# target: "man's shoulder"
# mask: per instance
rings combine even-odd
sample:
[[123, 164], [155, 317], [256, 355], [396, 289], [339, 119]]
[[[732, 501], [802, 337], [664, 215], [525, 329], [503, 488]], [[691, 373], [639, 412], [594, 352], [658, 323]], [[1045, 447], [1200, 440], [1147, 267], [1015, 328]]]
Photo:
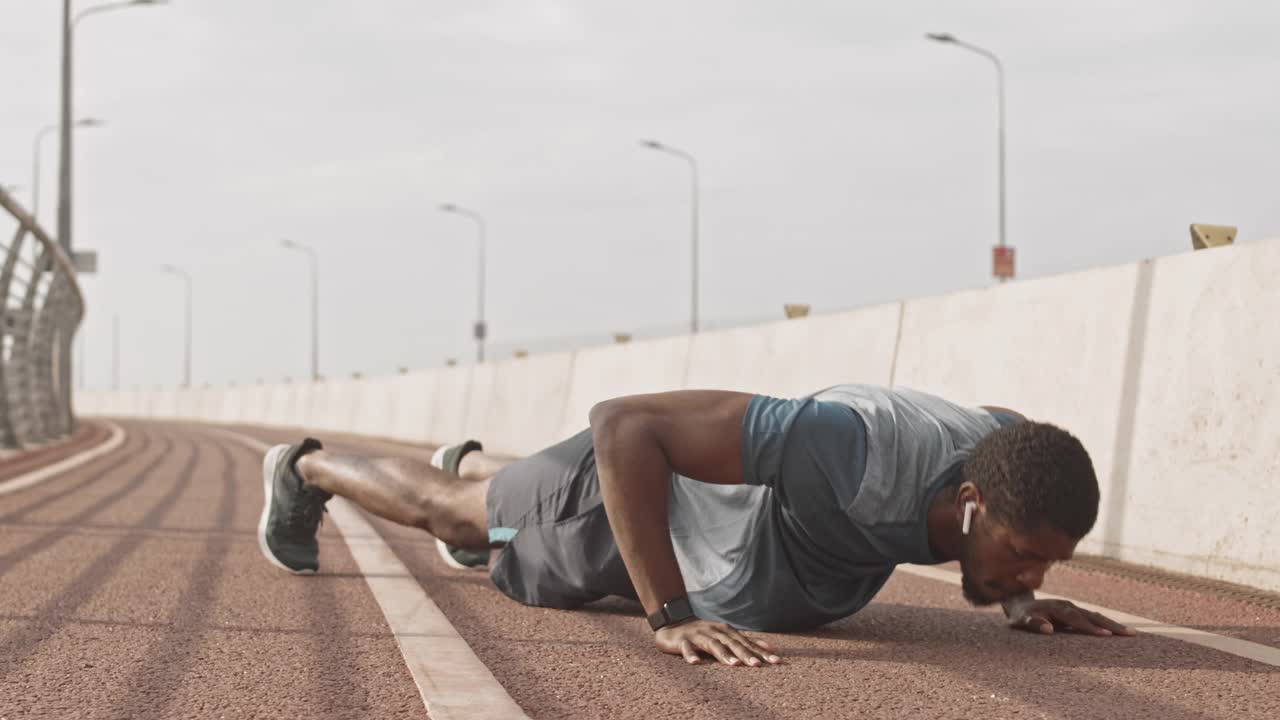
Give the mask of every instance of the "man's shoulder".
[[1026, 421], [1026, 417], [1018, 412], [1004, 407], [983, 405], [982, 409], [986, 410], [998, 424], [1002, 427]]

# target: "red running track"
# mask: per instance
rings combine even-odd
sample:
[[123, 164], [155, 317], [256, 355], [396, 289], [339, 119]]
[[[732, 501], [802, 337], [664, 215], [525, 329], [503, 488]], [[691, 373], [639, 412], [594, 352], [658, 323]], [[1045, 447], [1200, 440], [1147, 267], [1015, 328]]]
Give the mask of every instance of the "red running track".
[[[382, 614], [333, 522], [322, 528], [321, 574], [311, 577], [290, 577], [260, 557], [254, 533], [261, 505], [260, 456], [208, 426], [121, 421], [129, 436], [121, 448], [41, 484], [0, 497], [0, 718], [305, 717], [425, 717], [422, 701]], [[1133, 638], [1045, 637], [1007, 630], [996, 612], [969, 609], [951, 584], [899, 573], [864, 612], [815, 632], [775, 637], [787, 663], [773, 668], [692, 667], [655, 651], [636, 604], [608, 600], [578, 613], [523, 607], [496, 592], [482, 573], [454, 572], [437, 559], [430, 536], [375, 520], [377, 530], [512, 697], [533, 718], [803, 718], [824, 717], [1280, 718], [1280, 668], [1187, 643], [1148, 635]], [[1053, 572], [1046, 590], [1165, 622], [1280, 647], [1280, 612], [1200, 590], [1179, 590], [1064, 567]], [[326, 440], [332, 449], [427, 457], [428, 449], [337, 435]], [[262, 441], [297, 440], [296, 433], [238, 427]]]

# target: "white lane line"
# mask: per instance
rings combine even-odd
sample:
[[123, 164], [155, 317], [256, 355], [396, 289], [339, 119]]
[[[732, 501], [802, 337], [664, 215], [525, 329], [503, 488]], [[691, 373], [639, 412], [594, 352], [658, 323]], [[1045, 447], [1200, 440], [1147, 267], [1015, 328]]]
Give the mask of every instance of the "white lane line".
[[376, 531], [353, 505], [336, 497], [329, 509], [391, 627], [431, 717], [437, 720], [486, 720], [490, 718], [526, 718], [524, 713], [479, 659]]
[[[327, 507], [389, 625], [432, 720], [485, 720], [505, 718], [528, 719], [525, 714], [473, 652], [405, 566], [355, 506], [339, 497], [334, 497]], [[270, 446], [254, 438], [224, 429], [206, 428], [210, 432], [226, 435], [258, 452], [266, 452]]]
[[[1036, 591], [1036, 598], [1067, 600], [1082, 608], [1103, 614], [1116, 621], [1134, 628], [1144, 633], [1166, 637], [1217, 650], [1274, 666], [1280, 666], [1280, 649], [1244, 640], [1214, 634], [1203, 631], [1165, 623], [1101, 606], [1047, 593]], [[960, 586], [962, 576], [956, 572], [944, 570], [935, 567], [903, 564], [897, 567], [901, 570], [919, 576]]]
[[59, 461], [0, 483], [0, 496], [27, 488], [68, 471], [116, 449], [123, 443], [127, 435], [124, 429], [114, 422], [102, 421], [111, 428], [111, 435], [103, 442], [94, 447]]

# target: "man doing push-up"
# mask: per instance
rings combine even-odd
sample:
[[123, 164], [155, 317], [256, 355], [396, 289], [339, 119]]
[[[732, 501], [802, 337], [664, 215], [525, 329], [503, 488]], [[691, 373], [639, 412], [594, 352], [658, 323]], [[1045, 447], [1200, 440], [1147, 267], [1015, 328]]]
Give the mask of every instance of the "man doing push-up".
[[487, 568], [499, 590], [523, 604], [569, 609], [614, 594], [641, 602], [659, 650], [698, 664], [705, 655], [727, 665], [757, 666], [781, 661], [773, 644], [748, 632], [809, 629], [854, 614], [873, 598], [898, 564], [960, 561], [964, 596], [976, 606], [1001, 603], [1014, 628], [1049, 634], [1059, 629], [1104, 636], [1133, 634], [1133, 630], [1065, 601], [1036, 600], [1033, 595], [1052, 563], [1068, 559], [1096, 519], [1100, 493], [1090, 458], [1078, 439], [1061, 429], [1000, 408], [967, 408], [916, 390], [843, 384], [797, 400], [722, 391], [681, 391], [610, 399], [591, 408], [588, 430], [514, 463], [484, 454], [475, 441], [439, 449], [431, 462], [331, 454], [313, 439], [272, 448], [264, 458], [265, 501], [258, 536], [263, 553], [274, 565], [299, 574], [318, 570], [316, 533], [326, 500], [337, 494], [378, 516], [434, 534], [445, 560], [455, 567]]

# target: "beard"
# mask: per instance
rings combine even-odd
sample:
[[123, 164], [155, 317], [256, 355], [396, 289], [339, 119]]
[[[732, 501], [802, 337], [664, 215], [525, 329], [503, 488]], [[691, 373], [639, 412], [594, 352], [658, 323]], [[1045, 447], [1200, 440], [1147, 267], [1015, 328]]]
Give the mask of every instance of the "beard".
[[976, 607], [990, 606], [999, 601], [986, 592], [970, 574], [968, 570], [967, 563], [961, 562], [962, 584], [962, 593], [966, 600]]

